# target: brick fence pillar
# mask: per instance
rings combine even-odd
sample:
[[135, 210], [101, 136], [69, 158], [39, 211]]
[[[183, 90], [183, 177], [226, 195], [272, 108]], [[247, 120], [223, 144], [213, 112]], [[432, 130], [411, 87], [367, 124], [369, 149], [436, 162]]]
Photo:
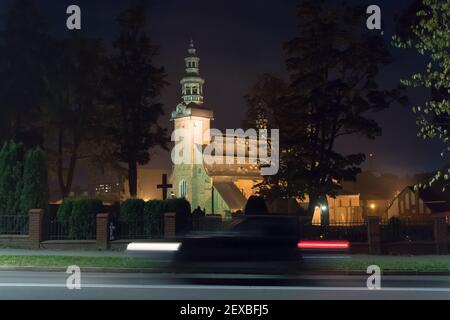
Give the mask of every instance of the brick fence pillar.
[[436, 248], [436, 254], [448, 254], [448, 239], [449, 241], [448, 232], [448, 228], [446, 218], [445, 216], [434, 216], [433, 219], [434, 229], [433, 227], [434, 235], [434, 240]]
[[101, 250], [107, 250], [108, 248], [109, 236], [109, 214], [107, 213], [101, 213], [96, 215], [96, 244], [98, 249]]
[[40, 248], [40, 244], [43, 240], [43, 226], [44, 214], [44, 210], [40, 209], [31, 209], [29, 212], [29, 243], [30, 247], [38, 249]]
[[369, 243], [369, 253], [372, 254], [376, 255], [381, 253], [381, 234], [380, 225], [381, 221], [380, 217], [376, 216], [368, 216], [367, 219], [368, 245]]
[[167, 239], [174, 239], [176, 235], [176, 213], [165, 213], [164, 216], [164, 238]]

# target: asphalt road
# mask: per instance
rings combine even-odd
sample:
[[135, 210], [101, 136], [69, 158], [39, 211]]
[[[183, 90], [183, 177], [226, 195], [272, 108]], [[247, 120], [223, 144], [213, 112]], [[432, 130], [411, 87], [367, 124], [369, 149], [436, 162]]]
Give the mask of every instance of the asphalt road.
[[2, 271], [0, 275], [0, 299], [74, 299], [147, 299], [182, 300], [276, 300], [345, 299], [441, 299], [450, 300], [450, 276], [382, 276], [381, 290], [368, 290], [366, 286], [366, 278], [361, 276], [304, 276], [292, 277], [233, 275], [180, 275], [176, 276], [165, 274], [94, 273], [81, 273], [81, 290], [69, 290], [66, 286], [68, 274], [57, 272], [42, 272]]

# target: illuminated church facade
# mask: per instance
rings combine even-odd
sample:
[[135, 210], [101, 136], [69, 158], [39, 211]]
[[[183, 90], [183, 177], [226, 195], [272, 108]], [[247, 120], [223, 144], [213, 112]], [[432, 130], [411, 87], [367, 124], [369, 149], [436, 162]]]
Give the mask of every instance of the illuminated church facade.
[[[207, 165], [203, 161], [199, 163], [191, 159], [190, 163], [172, 164], [172, 170], [156, 170], [143, 167], [138, 168], [138, 193], [137, 197], [145, 200], [156, 199], [161, 199], [162, 191], [157, 187], [162, 175], [167, 175], [170, 186], [167, 193], [169, 197], [178, 198], [185, 198], [190, 202], [192, 210], [199, 208], [209, 214], [219, 214], [223, 216], [244, 209], [248, 197], [254, 194], [254, 186], [262, 180], [260, 172], [256, 166], [237, 164], [221, 164]], [[200, 59], [192, 41], [191, 41], [185, 61], [185, 73], [180, 82], [181, 88], [181, 101], [170, 115], [174, 130], [183, 129], [185, 133], [183, 140], [187, 141], [187, 146], [191, 149], [189, 153], [194, 157], [197, 149], [201, 151], [211, 142], [211, 136], [205, 133], [209, 132], [214, 116], [213, 110], [204, 103], [204, 92], [203, 88], [205, 81], [200, 74]], [[128, 191], [124, 190], [123, 198], [127, 198]], [[227, 146], [223, 148], [236, 148], [236, 145]], [[125, 189], [128, 183], [124, 183]]]
[[[259, 171], [246, 165], [228, 164], [222, 164], [206, 165], [202, 160], [200, 164], [191, 158], [190, 164], [174, 164], [171, 176], [171, 180], [173, 187], [173, 196], [180, 198], [185, 198], [189, 200], [193, 209], [199, 207], [209, 213], [214, 213], [223, 215], [228, 212], [234, 212], [243, 209], [248, 197], [254, 193], [253, 186], [261, 180]], [[182, 138], [187, 139], [191, 157], [195, 157], [197, 151], [202, 151], [211, 141], [211, 137], [208, 133], [214, 118], [214, 111], [204, 103], [203, 88], [205, 81], [200, 74], [200, 60], [192, 40], [185, 61], [185, 76], [180, 80], [182, 100], [171, 114], [171, 119], [174, 125], [174, 129], [184, 129], [188, 136]]]

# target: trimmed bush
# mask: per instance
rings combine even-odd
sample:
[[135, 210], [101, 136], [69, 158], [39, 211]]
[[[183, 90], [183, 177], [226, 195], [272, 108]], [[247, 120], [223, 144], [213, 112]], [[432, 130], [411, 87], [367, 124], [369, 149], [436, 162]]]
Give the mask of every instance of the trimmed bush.
[[176, 230], [177, 234], [183, 234], [191, 230], [192, 226], [191, 211], [190, 203], [184, 199], [152, 200], [146, 202], [140, 199], [130, 199], [123, 202], [120, 207], [119, 221], [125, 223], [129, 234], [143, 235], [151, 237], [158, 237], [163, 235], [163, 225], [164, 213], [172, 212], [176, 213]]
[[24, 166], [23, 183], [23, 188], [20, 197], [20, 214], [28, 214], [29, 209], [43, 209], [47, 211], [47, 209], [49, 198], [47, 163], [45, 156], [39, 148], [35, 150], [32, 150], [27, 153]]
[[96, 215], [101, 212], [103, 205], [101, 200], [96, 198], [82, 197], [77, 198], [66, 198], [58, 211], [58, 220], [67, 226], [68, 230], [68, 239], [89, 239], [95, 236], [95, 225]]
[[144, 231], [144, 235], [152, 237], [158, 237], [163, 236], [163, 225], [162, 221], [164, 214], [166, 210], [166, 202], [162, 200], [150, 200], [145, 204], [144, 213], [145, 220]]
[[120, 213], [119, 220], [125, 222], [132, 222], [143, 218], [144, 215], [145, 201], [141, 199], [128, 199], [121, 204], [120, 209]]
[[82, 197], [77, 199], [73, 202], [72, 213], [70, 219], [69, 238], [74, 239], [87, 239], [92, 236], [93, 231], [95, 235], [95, 225], [96, 215], [101, 212], [103, 205], [101, 199], [93, 198]]
[[59, 207], [57, 213], [57, 218], [60, 222], [68, 224], [72, 213], [73, 207], [73, 203], [75, 199], [76, 198], [65, 198], [61, 205]]

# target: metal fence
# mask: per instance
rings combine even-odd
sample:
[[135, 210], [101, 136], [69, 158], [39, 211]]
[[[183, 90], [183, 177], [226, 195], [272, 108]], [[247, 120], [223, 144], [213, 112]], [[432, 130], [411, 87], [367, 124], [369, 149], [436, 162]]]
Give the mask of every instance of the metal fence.
[[27, 235], [29, 231], [29, 215], [0, 215], [0, 235]]
[[367, 223], [363, 221], [339, 222], [331, 221], [329, 225], [325, 226], [321, 225], [301, 224], [300, 229], [300, 238], [308, 240], [347, 240], [351, 242], [368, 242], [367, 233]]
[[134, 219], [131, 221], [122, 221], [118, 219], [111, 221], [109, 229], [110, 235], [110, 240], [131, 239], [159, 239], [164, 238], [164, 222], [163, 215], [162, 215], [156, 219], [150, 216], [141, 218]]
[[96, 240], [96, 229], [95, 218], [93, 221], [85, 223], [84, 225], [80, 224], [74, 225], [72, 226], [67, 223], [63, 223], [55, 217], [48, 217], [46, 220], [45, 230], [46, 232], [46, 240]]
[[433, 223], [424, 221], [425, 222], [416, 222], [412, 223], [405, 220], [388, 223], [382, 223], [380, 227], [381, 229], [381, 242], [430, 242], [434, 241]]

